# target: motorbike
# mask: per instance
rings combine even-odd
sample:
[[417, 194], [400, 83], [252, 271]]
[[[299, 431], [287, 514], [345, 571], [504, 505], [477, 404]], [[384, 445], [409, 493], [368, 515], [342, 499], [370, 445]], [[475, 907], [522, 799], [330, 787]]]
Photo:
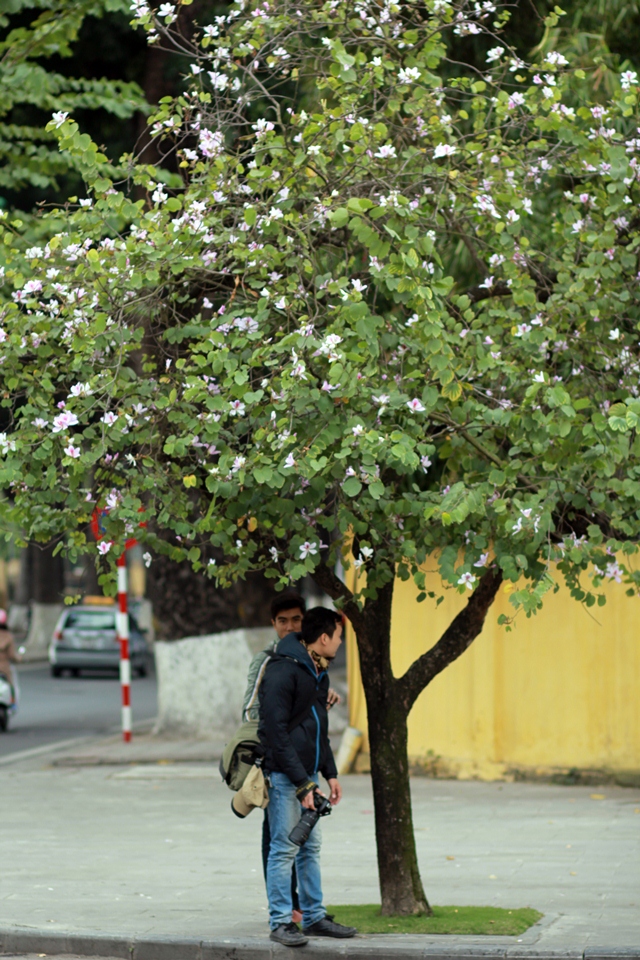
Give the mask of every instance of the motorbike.
[[7, 731], [9, 724], [9, 719], [17, 713], [19, 700], [19, 686], [15, 669], [13, 672], [13, 683], [4, 675], [0, 673], [0, 733]]

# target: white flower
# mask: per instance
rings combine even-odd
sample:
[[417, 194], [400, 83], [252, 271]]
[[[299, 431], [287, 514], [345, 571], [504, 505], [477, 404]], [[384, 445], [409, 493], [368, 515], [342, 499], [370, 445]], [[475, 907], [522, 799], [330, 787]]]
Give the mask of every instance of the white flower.
[[514, 91], [509, 97], [508, 101], [508, 105], [509, 109], [513, 109], [517, 106], [521, 106], [525, 103], [525, 99], [524, 95], [517, 91]]
[[4, 433], [0, 433], [0, 453], [5, 454], [10, 451], [15, 451], [16, 447], [15, 441], [7, 439], [7, 434], [3, 432]]
[[152, 194], [152, 198], [153, 202], [158, 203], [162, 203], [167, 199], [167, 195], [165, 191], [163, 183], [158, 183], [155, 185], [155, 189]]
[[359, 279], [351, 279], [351, 283], [355, 291], [359, 292], [363, 292], [367, 289], [367, 285], [362, 283]]
[[497, 46], [488, 51], [486, 57], [486, 61], [489, 63], [499, 60], [503, 56], [504, 52], [504, 48]]
[[52, 433], [58, 433], [69, 428], [69, 427], [77, 425], [79, 421], [76, 415], [68, 411], [64, 411], [53, 419], [52, 428]]
[[248, 317], [241, 318], [236, 318], [233, 324], [238, 330], [249, 333], [254, 333], [258, 331], [259, 324], [254, 318]]
[[355, 426], [351, 428], [352, 430], [352, 434], [357, 437], [358, 436], [362, 435], [364, 432], [364, 428], [362, 424], [356, 424]]
[[437, 145], [433, 153], [434, 159], [450, 156], [457, 152], [457, 146], [445, 143], [442, 143]]
[[300, 558], [305, 559], [306, 557], [315, 555], [318, 551], [317, 543], [306, 541], [299, 547]]
[[412, 400], [408, 401], [406, 405], [411, 411], [415, 413], [424, 412], [426, 408], [418, 398], [413, 398]]
[[539, 372], [533, 377], [534, 382], [540, 383], [544, 383], [545, 381], [545, 376], [543, 372]]
[[620, 332], [619, 328], [615, 328], [610, 331], [608, 336], [610, 340], [615, 341], [620, 339]]
[[89, 383], [79, 383], [74, 384], [70, 389], [69, 397], [83, 397], [92, 395], [93, 391]]
[[561, 54], [556, 51], [552, 51], [546, 55], [545, 60], [548, 63], [552, 65], [564, 66], [568, 65], [568, 60]]
[[150, 567], [152, 561], [152, 557], [150, 553], [146, 551], [143, 555], [143, 561], [146, 568]]
[[637, 84], [637, 72], [629, 70], [621, 74], [620, 79], [621, 85], [623, 89], [628, 89], [632, 85]]
[[419, 318], [417, 313], [415, 313], [406, 321], [405, 325], [406, 327], [410, 327], [419, 321]]
[[476, 576], [470, 573], [463, 573], [457, 582], [460, 585], [464, 585], [468, 590], [472, 590], [477, 578]]
[[402, 68], [398, 74], [398, 79], [400, 83], [409, 84], [420, 79], [421, 74], [419, 69], [415, 67], [410, 67], [406, 68]]
[[360, 551], [361, 555], [367, 560], [372, 559], [374, 552], [373, 548], [367, 546], [363, 546]]
[[68, 456], [72, 458], [79, 458], [81, 455], [81, 450], [79, 447], [75, 447], [72, 443], [68, 443], [70, 444], [64, 448], [64, 453]]
[[97, 546], [98, 552], [102, 555], [106, 555], [110, 550], [113, 542], [100, 541]]
[[59, 111], [53, 114], [52, 120], [56, 128], [60, 128], [69, 116], [68, 112]]
[[216, 561], [215, 558], [210, 558], [207, 565], [210, 567], [212, 567], [216, 565]]
[[382, 394], [378, 396], [372, 395], [372, 400], [378, 405], [382, 408], [388, 404], [390, 397], [389, 395]]
[[243, 416], [245, 412], [245, 404], [239, 400], [235, 400], [230, 403], [230, 415], [235, 416]]
[[48, 422], [47, 420], [40, 417], [38, 417], [32, 421], [32, 425], [39, 429], [42, 429], [47, 426]]
[[101, 418], [101, 422], [108, 426], [113, 425], [117, 421], [118, 415], [111, 411], [107, 411]]
[[485, 553], [482, 553], [479, 558], [474, 564], [475, 567], [486, 567], [488, 563], [489, 557], [489, 552]]
[[428, 469], [432, 464], [432, 462], [429, 457], [425, 455], [421, 457], [421, 465], [425, 473], [426, 473]]
[[390, 158], [396, 158], [396, 148], [392, 145], [387, 144], [380, 147], [378, 151], [374, 155], [375, 157], [383, 159]]
[[290, 452], [285, 460], [284, 465], [285, 468], [294, 468], [296, 464], [296, 461], [292, 452]]
[[321, 388], [323, 392], [330, 392], [338, 388], [340, 384], [336, 385], [332, 385], [325, 379]]
[[273, 546], [269, 548], [269, 552], [274, 563], [278, 562], [279, 554], [277, 548]]
[[283, 295], [280, 299], [275, 302], [275, 306], [277, 309], [281, 309], [283, 310], [287, 308], [286, 299]]
[[175, 6], [171, 3], [162, 3], [158, 9], [158, 16], [166, 19], [167, 21], [168, 18], [175, 19]]
[[231, 470], [232, 473], [236, 473], [244, 467], [246, 463], [246, 459], [243, 455], [239, 455], [235, 457]]
[[514, 209], [510, 209], [506, 215], [506, 219], [511, 223], [517, 222], [520, 218], [518, 213]]

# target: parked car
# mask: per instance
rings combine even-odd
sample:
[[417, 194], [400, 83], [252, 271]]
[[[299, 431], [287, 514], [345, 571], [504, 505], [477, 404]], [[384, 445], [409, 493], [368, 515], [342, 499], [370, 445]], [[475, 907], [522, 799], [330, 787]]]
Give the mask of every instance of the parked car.
[[[82, 670], [117, 670], [119, 666], [120, 648], [116, 635], [116, 604], [85, 603], [64, 610], [58, 621], [49, 648], [49, 658], [52, 676], [59, 677], [66, 670], [76, 677]], [[148, 671], [150, 655], [145, 637], [134, 616], [129, 614], [130, 639], [129, 650], [132, 672], [144, 677]]]

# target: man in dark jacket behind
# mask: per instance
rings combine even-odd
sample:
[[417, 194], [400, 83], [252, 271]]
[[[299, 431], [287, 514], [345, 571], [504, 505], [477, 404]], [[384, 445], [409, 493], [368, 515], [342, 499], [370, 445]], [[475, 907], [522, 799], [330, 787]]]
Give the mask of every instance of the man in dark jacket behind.
[[[289, 841], [289, 835], [299, 820], [303, 809], [314, 810], [314, 793], [318, 788], [318, 774], [322, 773], [329, 785], [331, 805], [337, 805], [342, 795], [328, 735], [327, 697], [329, 686], [327, 668], [342, 642], [342, 616], [321, 606], [306, 612], [300, 633], [290, 633], [279, 642], [275, 655], [267, 667], [260, 688], [260, 719], [259, 734], [266, 751], [264, 767], [269, 779], [269, 804], [267, 808], [271, 837], [267, 876], [271, 939], [288, 946], [302, 946], [308, 942], [307, 935], [346, 938], [355, 935], [356, 930], [334, 922], [326, 913], [322, 900], [320, 865], [321, 836], [318, 823], [314, 826], [306, 843], [301, 848]], [[304, 933], [292, 921], [291, 870], [295, 858]]]

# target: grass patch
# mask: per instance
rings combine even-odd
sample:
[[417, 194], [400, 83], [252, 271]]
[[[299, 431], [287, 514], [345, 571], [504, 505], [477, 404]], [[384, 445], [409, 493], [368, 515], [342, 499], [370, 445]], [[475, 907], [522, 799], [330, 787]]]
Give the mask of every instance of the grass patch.
[[541, 913], [529, 907], [511, 910], [495, 907], [432, 906], [433, 916], [382, 916], [378, 904], [327, 906], [327, 911], [334, 916], [337, 922], [356, 927], [360, 933], [371, 934], [397, 933], [408, 934], [491, 935], [514, 936], [520, 935], [542, 917]]

